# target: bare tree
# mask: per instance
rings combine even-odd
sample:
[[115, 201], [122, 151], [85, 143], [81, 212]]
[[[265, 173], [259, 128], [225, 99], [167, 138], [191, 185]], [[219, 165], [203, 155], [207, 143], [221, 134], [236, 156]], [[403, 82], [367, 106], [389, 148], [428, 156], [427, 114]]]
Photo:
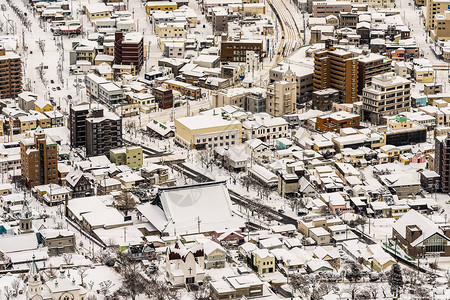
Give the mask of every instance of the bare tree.
[[71, 253], [65, 253], [63, 254], [63, 258], [64, 262], [68, 265], [71, 265], [73, 263], [72, 258], [73, 260], [73, 257]]
[[123, 191], [117, 196], [116, 201], [116, 207], [121, 210], [125, 211], [125, 215], [127, 215], [130, 210], [134, 209], [136, 205], [136, 201], [134, 196], [131, 192], [125, 191]]
[[100, 293], [105, 297], [109, 295], [110, 293], [111, 288], [115, 285], [111, 280], [106, 280], [101, 282], [100, 283]]
[[42, 83], [45, 85], [47, 84], [47, 79], [45, 78], [46, 72], [43, 62], [40, 62], [42, 63], [35, 68]]
[[86, 267], [82, 267], [78, 269], [78, 273], [80, 276], [81, 280], [81, 284], [84, 288], [85, 287], [84, 280], [84, 278], [88, 275], [87, 270], [88, 272], [88, 268]]
[[4, 289], [4, 299], [8, 300], [12, 299], [13, 295], [13, 291], [9, 286], [5, 286]]
[[20, 293], [19, 292], [21, 285], [19, 280], [18, 279], [14, 279], [11, 284], [11, 287], [13, 291], [15, 296], [16, 296]]
[[46, 44], [44, 39], [40, 39], [37, 41], [36, 42], [42, 54], [43, 56], [45, 52], [45, 48]]

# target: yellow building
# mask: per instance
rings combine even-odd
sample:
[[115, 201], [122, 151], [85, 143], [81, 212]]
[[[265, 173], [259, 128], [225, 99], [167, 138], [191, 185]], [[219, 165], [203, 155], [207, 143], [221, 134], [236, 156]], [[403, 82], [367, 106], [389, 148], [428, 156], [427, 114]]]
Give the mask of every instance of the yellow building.
[[38, 121], [36, 117], [34, 116], [29, 115], [25, 116], [22, 116], [18, 117], [18, 118], [20, 125], [20, 133], [24, 133], [31, 130], [35, 130], [36, 129], [38, 125]]
[[42, 113], [49, 111], [52, 111], [53, 109], [52, 105], [47, 101], [39, 99], [35, 101], [35, 109], [33, 109], [39, 112]]
[[126, 165], [133, 169], [138, 169], [142, 167], [143, 161], [143, 152], [141, 147], [126, 147], [124, 148], [110, 149], [110, 161], [119, 165]]
[[220, 115], [199, 115], [195, 116], [175, 119], [176, 136], [175, 134], [175, 143], [187, 149], [214, 149], [215, 147], [226, 146], [241, 144], [242, 140], [242, 123], [234, 119], [230, 120], [225, 119]]
[[167, 80], [164, 82], [164, 86], [165, 86], [169, 89], [177, 91], [184, 95], [197, 99], [201, 97], [201, 90], [200, 88], [187, 83], [176, 80]]
[[115, 52], [115, 46], [113, 42], [107, 42], [109, 43], [104, 43], [103, 48], [103, 50], [104, 54], [109, 55], [110, 55], [114, 56]]
[[395, 205], [390, 207], [391, 209], [391, 217], [397, 220], [402, 216], [407, 213], [410, 209], [411, 208], [407, 205]]
[[435, 15], [434, 26], [433, 30], [431, 30], [430, 35], [431, 38], [436, 41], [443, 40], [445, 41], [450, 40], [450, 11], [446, 10], [443, 14], [439, 14]]
[[4, 129], [5, 117], [3, 116], [1, 117], [0, 118], [0, 136], [3, 136], [4, 134]]
[[444, 14], [446, 10], [450, 7], [450, 1], [448, 0], [428, 0], [424, 2], [426, 6], [425, 23], [426, 30], [430, 30], [435, 24], [436, 15], [440, 15]]
[[252, 263], [255, 268], [256, 268], [258, 273], [261, 274], [267, 273], [271, 273], [275, 271], [275, 259], [274, 255], [270, 253], [267, 249], [255, 249], [252, 253], [252, 259], [253, 257]]
[[233, 11], [234, 12], [242, 12], [243, 10], [244, 15], [247, 16], [260, 15], [265, 14], [265, 4], [263, 3], [247, 3], [249, 4], [237, 5], [232, 5]]
[[146, 11], [149, 16], [153, 11], [172, 11], [178, 8], [176, 2], [160, 1], [151, 1], [146, 3]]
[[155, 24], [154, 28], [155, 30], [155, 34], [156, 34], [161, 37], [169, 37], [183, 38], [186, 36], [186, 32], [184, 26], [184, 24], [180, 23], [162, 23], [158, 24]]
[[434, 82], [434, 69], [430, 67], [418, 67], [420, 68], [415, 68], [414, 73], [416, 82], [421, 83], [430, 83]]
[[111, 16], [111, 12], [113, 11], [113, 8], [103, 3], [92, 3], [94, 4], [89, 4], [85, 6], [85, 12], [89, 20], [93, 20], [101, 18], [106, 18]]

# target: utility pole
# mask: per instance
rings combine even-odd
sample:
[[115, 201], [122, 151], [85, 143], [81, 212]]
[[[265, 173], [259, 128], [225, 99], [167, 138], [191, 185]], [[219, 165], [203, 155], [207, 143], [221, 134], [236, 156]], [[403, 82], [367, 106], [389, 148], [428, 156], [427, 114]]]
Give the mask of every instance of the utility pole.
[[196, 218], [198, 219], [197, 224], [198, 222], [198, 233], [200, 233], [200, 226], [201, 222], [200, 217]]

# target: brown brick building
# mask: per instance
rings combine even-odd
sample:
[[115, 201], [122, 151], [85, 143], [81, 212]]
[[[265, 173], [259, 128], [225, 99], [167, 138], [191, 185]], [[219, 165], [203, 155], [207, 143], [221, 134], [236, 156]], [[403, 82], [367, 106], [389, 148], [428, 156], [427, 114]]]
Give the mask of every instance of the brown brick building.
[[58, 170], [57, 163], [58, 157], [57, 144], [48, 136], [44, 133], [40, 127], [38, 127], [33, 137], [25, 138], [20, 141], [21, 155], [21, 175], [27, 187], [31, 188], [38, 185], [42, 185], [52, 183], [58, 184]]
[[352, 103], [357, 101], [358, 83], [358, 67], [357, 58], [350, 52], [340, 49], [336, 49], [331, 46], [329, 46], [323, 50], [316, 52], [314, 56], [314, 90], [316, 91], [328, 88], [334, 88], [340, 92], [340, 101], [344, 103]]
[[391, 64], [392, 60], [382, 55], [372, 53], [365, 55], [361, 55], [358, 59], [358, 94], [361, 95], [364, 87], [371, 85], [371, 78], [377, 75], [386, 73], [391, 71]]
[[163, 109], [172, 108], [173, 104], [173, 93], [171, 89], [167, 89], [162, 87], [157, 87], [153, 89], [153, 94], [155, 97], [155, 99], [159, 106], [159, 108]]
[[9, 98], [14, 98], [22, 92], [22, 74], [21, 57], [13, 52], [8, 52], [0, 45], [0, 99]]
[[125, 36], [123, 32], [116, 32], [115, 35], [114, 63], [120, 65], [132, 65], [140, 70], [144, 62], [144, 46], [143, 35], [139, 33], [135, 32], [125, 34]]
[[317, 117], [316, 122], [316, 130], [322, 132], [335, 131], [340, 132], [340, 128], [345, 128], [352, 127], [360, 125], [360, 116], [355, 114], [344, 111], [340, 111]]
[[[221, 45], [221, 62], [246, 62], [246, 51], [254, 51], [259, 55], [259, 59], [262, 60], [263, 52], [263, 44], [262, 40], [244, 40], [234, 41], [222, 40]], [[221, 37], [226, 39], [226, 35]]]

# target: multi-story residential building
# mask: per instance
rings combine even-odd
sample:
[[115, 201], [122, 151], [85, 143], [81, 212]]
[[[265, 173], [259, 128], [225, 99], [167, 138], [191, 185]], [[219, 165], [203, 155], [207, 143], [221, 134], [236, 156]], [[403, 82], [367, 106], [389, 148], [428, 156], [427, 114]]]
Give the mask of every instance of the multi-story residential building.
[[333, 15], [338, 16], [340, 12], [350, 12], [352, 8], [351, 2], [343, 1], [313, 1], [312, 5], [312, 9], [313, 17], [325, 17], [329, 15]]
[[234, 119], [230, 120], [225, 119], [220, 115], [196, 115], [198, 116], [179, 118], [175, 120], [176, 135], [175, 136], [175, 143], [187, 149], [212, 149], [216, 147], [223, 146], [240, 144], [242, 140], [242, 123]]
[[[339, 91], [333, 88], [328, 88], [324, 89], [318, 90], [312, 93], [312, 103], [311, 108], [323, 111], [330, 111], [332, 108], [334, 104], [339, 103], [339, 95], [340, 95]], [[346, 104], [339, 104], [342, 105], [348, 105]]]
[[155, 35], [156, 33], [159, 37], [166, 38], [185, 38], [186, 36], [186, 27], [185, 23], [182, 23], [175, 22], [171, 23], [165, 23], [155, 24]]
[[353, 53], [340, 49], [336, 49], [333, 47], [328, 45], [324, 50], [318, 51], [314, 54], [314, 89], [315, 91], [332, 87], [340, 92], [340, 101], [346, 103], [352, 103], [357, 101], [358, 81], [357, 83], [358, 74], [357, 57], [353, 57]]
[[361, 95], [363, 88], [371, 84], [372, 77], [377, 75], [386, 73], [391, 71], [391, 59], [386, 58], [385, 56], [373, 53], [371, 53], [366, 55], [362, 55], [358, 57], [358, 94]]
[[231, 105], [240, 107], [247, 111], [254, 113], [266, 112], [266, 90], [257, 87], [249, 88], [245, 88], [240, 87], [236, 88], [231, 88], [224, 91], [220, 91], [212, 93], [212, 99], [213, 107], [220, 107], [228, 105]]
[[21, 58], [19, 55], [9, 51], [7, 52], [4, 47], [0, 46], [0, 99], [10, 98], [14, 98], [22, 92], [22, 71]]
[[175, 42], [171, 43], [169, 42], [164, 44], [164, 51], [165, 57], [172, 58], [183, 58], [185, 55], [185, 43], [181, 42]]
[[292, 114], [296, 112], [296, 86], [295, 75], [291, 72], [289, 77], [284, 78], [287, 80], [275, 81], [274, 83], [267, 86], [266, 112], [271, 115], [275, 117], [280, 117], [287, 114]]
[[411, 85], [411, 81], [402, 77], [396, 75], [392, 72], [383, 74], [372, 77], [372, 82], [371, 86], [364, 88], [362, 97], [363, 103], [363, 120], [369, 120], [374, 123], [379, 123], [382, 116], [389, 116], [398, 114], [404, 112], [409, 111], [411, 107], [411, 100], [410, 95]]
[[316, 130], [322, 132], [335, 131], [340, 132], [342, 128], [354, 127], [360, 125], [360, 116], [355, 114], [344, 111], [336, 112], [321, 116], [318, 116], [316, 122]]
[[124, 34], [123, 32], [116, 32], [115, 35], [114, 63], [121, 65], [131, 65], [137, 68], [139, 71], [144, 62], [144, 46], [143, 35], [137, 32], [133, 32]]
[[70, 138], [71, 146], [75, 148], [78, 147], [86, 147], [86, 117], [89, 111], [90, 105], [88, 104], [79, 104], [81, 105], [71, 106], [70, 109], [69, 119], [70, 131]]
[[269, 70], [269, 79], [270, 83], [281, 80], [285, 80], [290, 77], [290, 72], [293, 72], [295, 74], [296, 84], [296, 92], [297, 104], [302, 104], [306, 103], [311, 100], [312, 96], [313, 88], [313, 77], [314, 71], [312, 65], [311, 68], [293, 64], [280, 64], [276, 67]]
[[44, 133], [42, 129], [38, 127], [38, 129], [34, 132], [34, 136], [25, 138], [20, 141], [21, 154], [21, 176], [27, 187], [31, 188], [35, 186], [53, 183], [58, 184], [58, 151], [56, 142], [49, 136]]
[[[450, 6], [450, 1], [448, 0], [427, 0], [429, 1], [425, 1], [426, 10], [425, 17], [425, 26], [427, 30], [430, 30], [435, 26], [436, 22], [436, 15], [444, 15], [446, 10], [448, 10]], [[442, 27], [442, 24], [439, 26]]]
[[109, 105], [116, 105], [122, 103], [125, 99], [125, 97], [123, 89], [113, 82], [108, 82], [100, 84], [98, 87], [98, 100], [103, 103]]
[[104, 109], [92, 109], [86, 117], [86, 156], [92, 156], [105, 155], [109, 156], [109, 150], [122, 146], [122, 119], [115, 114]]
[[93, 98], [94, 99], [98, 99], [99, 97], [99, 88], [100, 84], [107, 83], [111, 82], [111, 81], [92, 73], [85, 75], [86, 92], [88, 96]]
[[171, 89], [167, 89], [162, 87], [157, 87], [153, 89], [153, 94], [155, 98], [156, 103], [158, 103], [159, 108], [164, 109], [172, 108], [173, 106], [173, 92]]
[[228, 31], [228, 14], [227, 10], [223, 7], [213, 7], [212, 10], [212, 21], [213, 29], [215, 34], [222, 33], [227, 33]]
[[440, 184], [440, 189], [445, 193], [450, 193], [450, 135], [448, 132], [447, 135], [443, 135], [435, 137], [435, 166], [434, 171], [439, 174], [441, 179]]
[[194, 99], [199, 99], [201, 96], [201, 89], [191, 84], [176, 80], [167, 80], [163, 82], [165, 83], [164, 84], [168, 89], [175, 90], [186, 96], [191, 97]]
[[115, 149], [110, 149], [110, 161], [119, 165], [126, 165], [133, 169], [138, 169], [142, 167], [143, 161], [143, 152], [141, 147], [136, 146], [134, 147], [127, 147]]
[[430, 37], [436, 42], [441, 41], [446, 41], [450, 40], [450, 10], [445, 10], [444, 14], [439, 14], [435, 15], [434, 25], [433, 28], [430, 33]]
[[259, 58], [262, 62], [263, 54], [263, 40], [243, 40], [235, 41], [223, 40], [227, 37], [223, 34], [221, 44], [221, 62], [246, 62], [246, 51], [255, 51], [259, 56]]

